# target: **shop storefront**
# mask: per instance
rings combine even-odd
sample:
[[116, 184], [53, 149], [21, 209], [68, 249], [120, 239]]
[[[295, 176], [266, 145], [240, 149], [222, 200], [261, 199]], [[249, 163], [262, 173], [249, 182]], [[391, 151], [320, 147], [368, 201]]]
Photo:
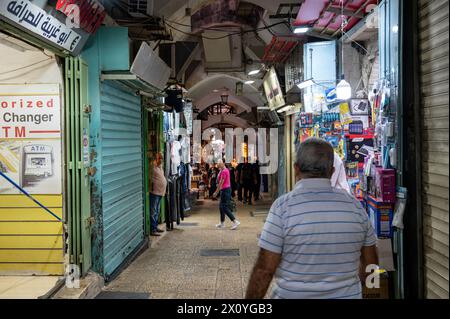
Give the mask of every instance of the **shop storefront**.
[[163, 135], [162, 144], [159, 150], [164, 150], [164, 168], [165, 174], [168, 184], [166, 195], [164, 201], [164, 219], [167, 230], [172, 230], [175, 225], [179, 225], [191, 209], [191, 193], [193, 170], [191, 163], [192, 142], [191, 142], [193, 130], [192, 113], [192, 103], [188, 102], [183, 99], [183, 93], [181, 88], [174, 87], [168, 90], [165, 104], [170, 107], [162, 113], [162, 131]]
[[[75, 264], [81, 267], [82, 261], [77, 257], [90, 255], [90, 232], [83, 228], [81, 209], [74, 213], [68, 201], [76, 190], [70, 188], [71, 175], [67, 167], [77, 174], [83, 170], [84, 166], [75, 167], [72, 157], [82, 156], [82, 135], [80, 131], [70, 131], [65, 120], [80, 105], [71, 102], [67, 97], [76, 91], [74, 84], [68, 84], [69, 76], [64, 57], [78, 55], [89, 36], [83, 29], [67, 27], [63, 14], [50, 15], [48, 6], [41, 7], [28, 1], [2, 1], [0, 5], [0, 69], [1, 130], [0, 137], [0, 171], [4, 174], [0, 178], [1, 241], [0, 258], [0, 272], [4, 274], [63, 275], [66, 264]], [[78, 255], [74, 257], [73, 242], [78, 242]], [[84, 273], [90, 267], [87, 259], [86, 266], [80, 270]], [[90, 209], [83, 211], [87, 219], [90, 215]], [[79, 134], [73, 139], [65, 138], [71, 134]], [[72, 201], [75, 206], [81, 203]], [[81, 232], [86, 240], [81, 239]], [[72, 150], [71, 156], [67, 150]]]
[[[405, 108], [402, 98], [405, 86], [402, 81], [402, 68], [404, 63], [401, 57], [404, 44], [401, 40], [403, 25], [402, 13], [404, 9], [398, 1], [381, 1], [374, 10], [337, 40], [307, 43], [303, 46], [302, 67], [288, 60], [289, 67], [303, 72], [301, 80], [296, 79], [286, 70], [286, 85], [291, 87], [293, 81], [301, 91], [302, 99], [302, 110], [292, 115], [283, 110], [285, 126], [285, 132], [293, 133], [293, 138], [285, 137], [288, 163], [293, 163], [294, 159], [291, 150], [308, 137], [320, 137], [330, 142], [333, 146], [336, 154], [343, 161], [349, 190], [365, 207], [379, 238], [379, 249], [383, 256], [380, 263], [383, 273], [384, 298], [403, 298], [405, 294], [405, 266], [411, 272], [409, 261], [405, 256], [404, 228], [403, 217], [405, 213], [405, 205], [411, 205], [412, 199], [408, 197], [408, 191], [406, 187], [412, 185], [405, 181], [405, 165], [406, 161], [405, 148], [407, 141], [408, 124], [404, 118]], [[286, 188], [292, 187], [292, 169], [286, 168]], [[408, 224], [410, 233], [420, 226]], [[427, 265], [435, 266], [437, 262], [433, 261]], [[437, 256], [436, 252], [430, 251], [430, 255]], [[434, 205], [440, 205], [437, 199]]]
[[[148, 150], [154, 146], [148, 144], [150, 114], [144, 110], [143, 96], [153, 96], [159, 92], [167, 80], [157, 72], [151, 72], [147, 66], [157, 67], [163, 62], [153, 55], [148, 45], [144, 42], [134, 58], [130, 55], [128, 29], [121, 27], [102, 27], [87, 44], [81, 57], [89, 63], [89, 100], [91, 105], [90, 126], [91, 147], [92, 195], [91, 205], [93, 214], [92, 237], [92, 257], [93, 269], [104, 276], [106, 280], [112, 279], [128, 261], [149, 244], [147, 235], [149, 219], [147, 196], [150, 180]], [[169, 68], [162, 63], [163, 71]], [[109, 50], [114, 45], [114, 51]], [[155, 134], [153, 126], [151, 133]], [[133, 62], [130, 66], [130, 58]]]

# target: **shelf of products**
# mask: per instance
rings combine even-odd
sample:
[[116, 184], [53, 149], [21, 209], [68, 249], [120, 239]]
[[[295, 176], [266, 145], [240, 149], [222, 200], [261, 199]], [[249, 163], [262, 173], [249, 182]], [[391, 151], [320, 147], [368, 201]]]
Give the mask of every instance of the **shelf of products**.
[[390, 82], [382, 80], [374, 86], [368, 99], [352, 99], [348, 101], [327, 101], [324, 97], [320, 113], [299, 113], [296, 118], [295, 139], [296, 144], [300, 143], [310, 137], [320, 137], [330, 142], [336, 152], [344, 162], [348, 182], [352, 193], [361, 203], [366, 210], [379, 238], [391, 238], [393, 233], [392, 226], [395, 204], [397, 200], [396, 177], [396, 169], [395, 106], [390, 104]]

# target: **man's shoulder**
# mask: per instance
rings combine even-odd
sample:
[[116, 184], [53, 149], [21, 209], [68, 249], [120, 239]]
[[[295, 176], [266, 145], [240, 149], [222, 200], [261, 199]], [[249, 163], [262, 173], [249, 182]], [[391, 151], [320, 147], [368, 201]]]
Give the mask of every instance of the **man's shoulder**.
[[293, 192], [292, 191], [281, 195], [273, 202], [272, 206], [272, 210], [274, 211], [281, 210], [279, 209], [283, 210], [285, 205], [287, 204], [292, 196]]

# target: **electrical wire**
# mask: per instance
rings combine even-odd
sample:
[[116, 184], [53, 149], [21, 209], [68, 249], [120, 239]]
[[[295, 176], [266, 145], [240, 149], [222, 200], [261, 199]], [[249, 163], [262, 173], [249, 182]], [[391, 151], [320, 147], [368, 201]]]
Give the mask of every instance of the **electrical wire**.
[[[261, 31], [264, 30], [268, 30], [272, 33], [270, 29], [272, 27], [282, 24], [286, 24], [286, 21], [279, 22], [274, 24], [259, 28], [248, 30], [241, 31], [237, 32], [232, 32], [224, 36], [216, 37], [208, 37], [184, 31], [177, 28], [176, 28], [167, 22], [168, 21], [171, 23], [178, 24], [187, 27], [191, 27], [191, 26], [167, 20], [165, 20], [164, 23], [166, 25], [170, 28], [174, 30], [187, 35], [206, 39], [213, 40], [217, 40], [233, 36], [234, 35], [242, 34]], [[224, 31], [223, 29], [203, 28], [201, 29], [208, 30]]]
[[29, 65], [15, 69], [6, 71], [5, 72], [1, 72], [0, 75], [3, 75], [14, 72], [31, 67], [38, 64], [51, 60], [52, 60], [52, 57], [51, 57], [44, 60], [39, 61]]
[[343, 32], [343, 36], [344, 34], [347, 38], [348, 39], [357, 45], [361, 48], [367, 53], [368, 53], [370, 52], [356, 41], [350, 38], [350, 36], [345, 32]]

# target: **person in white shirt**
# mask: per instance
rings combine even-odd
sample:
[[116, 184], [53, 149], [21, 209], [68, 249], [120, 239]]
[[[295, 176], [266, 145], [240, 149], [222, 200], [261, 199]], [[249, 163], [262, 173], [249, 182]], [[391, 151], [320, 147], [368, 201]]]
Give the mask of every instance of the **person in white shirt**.
[[335, 188], [346, 190], [350, 195], [351, 193], [350, 187], [347, 181], [346, 173], [345, 168], [343, 162], [340, 157], [335, 151], [334, 153], [334, 163], [333, 161], [334, 172], [331, 178], [331, 186]]

